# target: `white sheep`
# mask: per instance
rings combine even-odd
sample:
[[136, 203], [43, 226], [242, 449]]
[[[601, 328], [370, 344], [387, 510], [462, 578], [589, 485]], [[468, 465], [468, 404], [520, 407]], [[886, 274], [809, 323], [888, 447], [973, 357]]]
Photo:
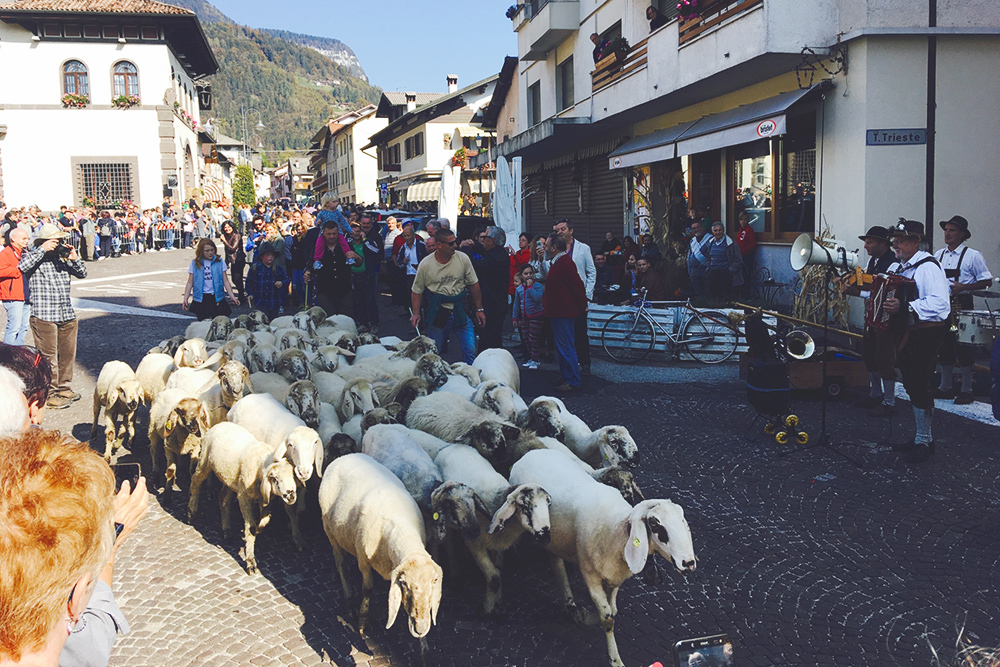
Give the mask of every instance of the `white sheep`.
[[471, 402], [476, 392], [476, 387], [472, 386], [464, 375], [450, 375], [444, 384], [435, 391], [441, 392], [448, 392], [453, 393]]
[[209, 414], [204, 404], [194, 396], [182, 389], [166, 389], [156, 397], [150, 408], [148, 433], [153, 478], [158, 476], [161, 460], [166, 459], [164, 493], [168, 497], [172, 492], [175, 478], [183, 485], [188, 479], [190, 465], [177, 465], [179, 461], [184, 464], [184, 457], [190, 457], [190, 463], [199, 457], [201, 439], [209, 427]]
[[255, 555], [255, 537], [270, 521], [270, 504], [272, 496], [280, 498], [286, 506], [295, 505], [297, 498], [297, 485], [291, 463], [276, 454], [272, 446], [257, 439], [247, 430], [233, 423], [225, 422], [212, 427], [203, 437], [196, 471], [192, 477], [188, 507], [189, 520], [197, 513], [201, 485], [212, 472], [225, 487], [220, 494], [220, 509], [223, 533], [228, 536], [230, 529], [230, 513], [232, 497], [237, 497], [243, 520], [244, 558], [249, 575], [258, 573]]
[[186, 327], [184, 336], [187, 339], [199, 338], [208, 341], [208, 333], [211, 326], [211, 320], [194, 321]]
[[[320, 419], [320, 407], [321, 403], [318, 389], [310, 380], [301, 380], [294, 383], [289, 387], [284, 404], [291, 413], [303, 420], [305, 424], [311, 428], [318, 430]], [[321, 441], [326, 441], [321, 434]]]
[[317, 387], [320, 393], [321, 400], [332, 404], [339, 405], [341, 396], [344, 388], [347, 382], [344, 378], [332, 372], [317, 371], [312, 374], [311, 380]]
[[332, 327], [337, 330], [348, 332], [357, 335], [358, 331], [355, 321], [350, 317], [346, 315], [330, 315], [322, 322], [326, 325]]
[[482, 408], [492, 411], [503, 419], [516, 424], [521, 416], [527, 412], [528, 406], [520, 396], [511, 387], [496, 380], [486, 380], [477, 387], [471, 401]]
[[282, 350], [277, 356], [275, 362], [275, 372], [282, 376], [290, 382], [295, 382], [299, 380], [309, 380], [311, 377], [311, 364], [305, 352], [297, 348]]
[[346, 382], [335, 405], [338, 409], [342, 422], [345, 423], [356, 415], [362, 415], [379, 406], [380, 402], [371, 384], [366, 380], [359, 378]]
[[215, 343], [209, 344], [210, 349], [213, 344], [217, 346], [215, 350], [204, 364], [197, 368], [204, 369], [218, 370], [222, 365], [228, 361], [238, 361], [249, 368], [250, 353], [249, 348], [244, 342], [237, 340], [228, 340], [221, 344]]
[[512, 388], [515, 393], [520, 393], [520, 375], [517, 363], [510, 352], [501, 348], [491, 348], [482, 351], [474, 360], [472, 366], [480, 371], [482, 381], [491, 380], [496, 380]]
[[229, 409], [240, 399], [252, 393], [254, 389], [248, 369], [241, 363], [237, 361], [228, 361], [219, 368], [215, 378], [206, 383], [195, 392], [197, 396], [205, 405], [209, 413], [209, 424], [213, 426], [227, 419]]
[[274, 346], [277, 351], [278, 338], [274, 334], [266, 330], [256, 330], [251, 333], [251, 347], [264, 346], [269, 345]]
[[208, 360], [209, 356], [205, 341], [200, 338], [192, 338], [185, 341], [178, 346], [174, 355], [174, 363], [177, 368], [188, 367], [197, 367], [202, 365]]
[[494, 413], [474, 405], [457, 395], [449, 392], [435, 392], [414, 400], [407, 411], [406, 426], [428, 432], [448, 442], [470, 444], [490, 460], [500, 460], [504, 457], [507, 444], [520, 436], [520, 430]]
[[216, 379], [217, 375], [216, 371], [206, 368], [178, 367], [170, 376], [166, 382], [165, 389], [181, 389], [193, 394], [196, 394], [202, 387]]
[[389, 356], [392, 352], [383, 345], [381, 344], [360, 345], [356, 352], [355, 361], [359, 361], [372, 357]]
[[358, 632], [364, 634], [369, 614], [373, 570], [389, 583], [387, 628], [392, 627], [401, 605], [407, 613], [410, 634], [419, 639], [423, 664], [430, 664], [430, 650], [425, 638], [435, 621], [441, 598], [443, 572], [426, 551], [426, 535], [420, 510], [403, 485], [390, 471], [367, 455], [358, 453], [341, 457], [328, 466], [319, 489], [319, 500], [325, 531], [331, 544], [346, 604], [353, 606], [354, 595], [347, 574], [344, 552], [356, 556], [362, 577], [362, 593], [358, 615]]
[[632, 508], [618, 491], [595, 481], [582, 469], [566, 465], [565, 455], [555, 451], [541, 450], [530, 452], [514, 465], [510, 478], [511, 484], [539, 484], [550, 494], [551, 539], [545, 547], [553, 557], [553, 567], [566, 607], [578, 622], [589, 620], [575, 604], [563, 561], [578, 562], [585, 583], [598, 612], [600, 622], [605, 631], [611, 667], [624, 667], [614, 636], [614, 622], [617, 611], [617, 592], [622, 583], [632, 575], [642, 571], [651, 552], [658, 553], [682, 572], [691, 572], [697, 567], [690, 531], [681, 508], [668, 500], [647, 500]]
[[292, 383], [283, 377], [275, 373], [253, 372], [250, 376], [251, 381], [254, 388], [254, 393], [271, 395], [280, 403], [284, 404], [287, 399], [287, 395]]
[[281, 316], [274, 319], [269, 323], [268, 327], [272, 332], [281, 329], [293, 328], [293, 316], [289, 315], [285, 316]]
[[[543, 487], [535, 484], [512, 485], [470, 446], [456, 444], [440, 451], [435, 460], [445, 480], [460, 483], [470, 487], [481, 501], [482, 533], [474, 540], [465, 540], [471, 554], [486, 579], [487, 584], [484, 599], [484, 613], [493, 614], [500, 602], [502, 589], [501, 574], [491, 554], [501, 554], [512, 546], [524, 532], [529, 532], [537, 543], [544, 544], [549, 540], [549, 497]], [[510, 522], [516, 516], [518, 521]]]
[[386, 336], [380, 338], [379, 341], [380, 344], [387, 348], [397, 349], [396, 346], [403, 342], [402, 339], [396, 336]]
[[143, 357], [136, 369], [135, 375], [143, 390], [145, 404], [151, 404], [158, 394], [163, 391], [170, 376], [176, 368], [172, 356], [161, 353], [151, 353]]
[[277, 348], [272, 344], [255, 344], [251, 351], [251, 371], [256, 372], [265, 372], [270, 373], [275, 372], [275, 368], [278, 352]]
[[[104, 457], [109, 463], [114, 451], [123, 445], [126, 435], [130, 447], [135, 437], [135, 413], [139, 405], [143, 403], [145, 393], [135, 374], [129, 365], [121, 361], [109, 361], [102, 368], [95, 387], [93, 398], [93, 421], [90, 439], [94, 440], [98, 431], [98, 422], [101, 409], [105, 410], [106, 426], [105, 430], [106, 440]], [[116, 426], [117, 419], [121, 419], [120, 434]]]
[[[545, 402], [557, 405], [560, 411], [559, 419], [562, 427], [562, 441], [578, 456], [596, 468], [607, 465], [621, 465], [636, 466], [639, 461], [638, 447], [625, 426], [605, 426], [593, 431], [577, 416], [570, 412], [559, 398], [547, 396], [539, 396], [529, 405], [527, 427], [532, 429], [532, 406]], [[546, 435], [553, 435], [543, 430], [538, 431]]]
[[316, 370], [331, 372], [336, 371], [339, 367], [350, 365], [351, 361], [354, 357], [353, 353], [333, 345], [321, 345], [313, 354], [311, 358], [311, 363]]
[[285, 350], [293, 349], [304, 350], [309, 348], [308, 337], [303, 331], [293, 328], [283, 330], [278, 339], [278, 349]]
[[335, 435], [342, 434], [342, 425], [338, 414], [335, 407], [328, 403], [320, 402], [319, 406], [318, 425], [316, 429], [319, 434], [321, 440], [326, 447]]
[[246, 345], [248, 349], [253, 347], [253, 336], [251, 330], [239, 327], [233, 329], [227, 337], [227, 342], [240, 342]]

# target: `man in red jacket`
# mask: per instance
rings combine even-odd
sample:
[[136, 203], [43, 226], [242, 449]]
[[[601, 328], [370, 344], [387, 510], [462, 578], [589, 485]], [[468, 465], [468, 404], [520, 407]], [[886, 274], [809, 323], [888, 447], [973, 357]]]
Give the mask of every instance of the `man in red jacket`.
[[560, 366], [563, 382], [554, 389], [558, 393], [569, 393], [579, 390], [581, 382], [574, 337], [574, 322], [587, 308], [586, 291], [572, 258], [567, 253], [567, 241], [557, 234], [552, 234], [546, 241], [546, 253], [552, 262], [547, 274], [543, 296], [543, 309], [545, 317], [549, 319], [553, 333], [556, 348], [560, 358]]
[[0, 252], [0, 297], [7, 314], [6, 330], [3, 337], [3, 342], [12, 345], [23, 345], [29, 323], [30, 307], [26, 302], [25, 281], [18, 265], [22, 253], [29, 243], [29, 235], [24, 229], [16, 228], [10, 232], [10, 244]]

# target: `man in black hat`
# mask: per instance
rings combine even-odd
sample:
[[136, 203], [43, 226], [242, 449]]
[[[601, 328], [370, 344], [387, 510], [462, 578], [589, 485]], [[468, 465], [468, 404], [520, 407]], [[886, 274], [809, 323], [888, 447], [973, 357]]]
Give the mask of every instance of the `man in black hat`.
[[907, 324], [898, 358], [902, 381], [912, 404], [917, 434], [912, 442], [893, 445], [894, 450], [907, 453], [907, 462], [918, 463], [926, 460], [935, 452], [932, 434], [932, 422], [934, 402], [930, 389], [936, 359], [948, 326], [947, 322], [950, 311], [949, 286], [943, 270], [937, 260], [919, 247], [924, 235], [923, 223], [901, 219], [891, 230], [895, 251], [900, 262], [899, 275], [915, 281], [915, 293], [907, 303], [897, 298], [886, 299], [883, 304], [884, 311], [889, 314], [906, 313]]
[[[879, 330], [866, 324], [863, 345], [864, 360], [868, 371], [870, 383], [870, 396], [859, 402], [856, 406], [870, 409], [869, 416], [891, 416], [895, 403], [895, 351], [898, 344], [898, 333], [892, 329]], [[872, 226], [866, 234], [858, 237], [864, 242], [865, 249], [870, 258], [864, 274], [870, 276], [889, 273], [898, 269], [899, 265], [896, 256], [890, 248], [891, 238], [888, 229], [880, 226]], [[870, 282], [864, 280], [858, 284], [843, 286], [843, 292], [848, 295], [857, 296], [866, 299], [871, 298]], [[839, 278], [834, 281], [841, 283]]]
[[[972, 310], [974, 306], [971, 291], [986, 289], [992, 282], [993, 276], [989, 271], [982, 253], [965, 245], [971, 234], [968, 221], [964, 217], [957, 215], [946, 221], [938, 223], [944, 232], [945, 247], [934, 255], [943, 268], [951, 286], [952, 313], [951, 320], [954, 324], [957, 310]], [[933, 395], [937, 398], [954, 398], [956, 404], [970, 404], [975, 400], [972, 393], [973, 355], [971, 346], [958, 344], [957, 333], [950, 328], [940, 349], [941, 383]], [[953, 386], [953, 376], [956, 360], [961, 374], [962, 390], [956, 395]]]

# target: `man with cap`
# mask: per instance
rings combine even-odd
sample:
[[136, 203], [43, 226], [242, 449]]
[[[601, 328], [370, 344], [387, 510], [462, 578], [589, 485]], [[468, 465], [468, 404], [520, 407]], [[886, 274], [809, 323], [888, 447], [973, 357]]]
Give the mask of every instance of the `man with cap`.
[[57, 409], [65, 408], [81, 397], [71, 387], [76, 354], [78, 323], [70, 298], [70, 281], [72, 276], [82, 279], [87, 275], [86, 268], [76, 249], [65, 241], [70, 235], [51, 223], [44, 223], [39, 229], [32, 247], [24, 249], [17, 268], [27, 277], [32, 308], [29, 322], [36, 348], [49, 362], [53, 369], [51, 387], [46, 407]]
[[893, 445], [894, 450], [907, 453], [907, 461], [914, 463], [923, 462], [934, 453], [934, 443], [931, 430], [934, 402], [930, 389], [936, 358], [947, 330], [947, 322], [950, 312], [949, 283], [937, 259], [918, 247], [924, 236], [923, 223], [901, 219], [891, 230], [895, 250], [901, 265], [897, 274], [915, 281], [915, 295], [906, 303], [897, 298], [886, 299], [882, 307], [888, 314], [906, 313], [907, 324], [898, 354], [898, 362], [903, 383], [912, 404], [917, 434], [912, 442]]
[[[859, 402], [857, 407], [870, 408], [869, 416], [891, 416], [895, 403], [895, 353], [898, 342], [898, 331], [888, 329], [880, 331], [866, 324], [864, 332], [863, 351], [865, 364], [868, 370], [870, 385], [870, 396]], [[864, 273], [871, 276], [893, 272], [899, 268], [897, 258], [890, 248], [891, 240], [889, 230], [880, 226], [872, 226], [866, 234], [858, 237], [864, 242], [865, 249], [870, 258]], [[834, 280], [843, 286], [844, 294], [867, 299], [871, 298], [871, 292], [865, 284], [845, 285], [838, 279]]]
[[[946, 221], [938, 223], [944, 231], [944, 239], [947, 247], [938, 251], [934, 256], [941, 265], [950, 283], [952, 306], [952, 323], [956, 316], [955, 310], [972, 310], [974, 306], [971, 291], [986, 289], [992, 282], [993, 277], [989, 271], [982, 253], [965, 245], [971, 234], [968, 221], [964, 217], [957, 215]], [[971, 347], [958, 344], [957, 333], [949, 328], [940, 351], [939, 361], [941, 365], [941, 384], [934, 393], [935, 398], [955, 398], [955, 404], [971, 404], [974, 400], [972, 392], [973, 356]], [[956, 360], [961, 374], [962, 387], [956, 398], [953, 386], [953, 376]]]

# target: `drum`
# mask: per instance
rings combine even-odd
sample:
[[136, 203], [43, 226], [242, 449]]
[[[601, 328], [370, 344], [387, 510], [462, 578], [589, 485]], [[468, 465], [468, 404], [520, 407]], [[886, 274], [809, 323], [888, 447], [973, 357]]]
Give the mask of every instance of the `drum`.
[[957, 337], [959, 343], [992, 347], [1000, 331], [1000, 311], [974, 310], [956, 311], [955, 318], [957, 329]]

